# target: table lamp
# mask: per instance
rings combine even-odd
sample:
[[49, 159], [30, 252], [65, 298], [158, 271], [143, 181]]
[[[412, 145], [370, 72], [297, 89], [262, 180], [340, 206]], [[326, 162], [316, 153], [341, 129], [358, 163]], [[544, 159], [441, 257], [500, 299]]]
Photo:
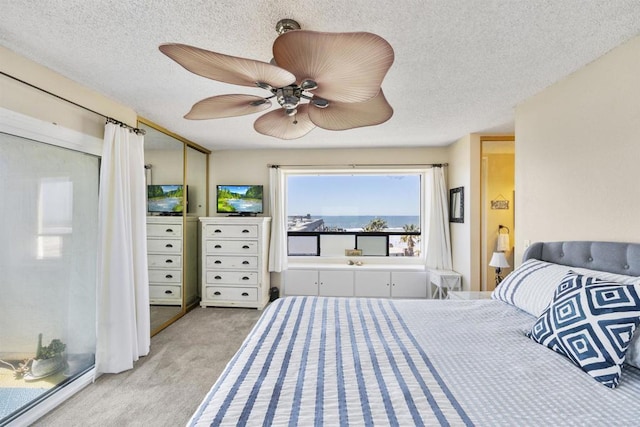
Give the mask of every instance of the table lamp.
[[496, 287], [503, 279], [501, 275], [501, 269], [510, 267], [510, 266], [506, 259], [504, 252], [494, 252], [488, 266], [494, 267], [496, 275]]

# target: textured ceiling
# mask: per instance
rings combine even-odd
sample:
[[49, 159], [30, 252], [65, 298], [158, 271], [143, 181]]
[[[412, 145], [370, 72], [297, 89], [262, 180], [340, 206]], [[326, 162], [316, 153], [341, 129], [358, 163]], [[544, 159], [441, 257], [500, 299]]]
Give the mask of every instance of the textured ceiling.
[[[346, 0], [342, 1], [212, 0], [204, 1], [152, 0], [60, 0], [48, 2], [0, 0], [0, 44], [134, 109], [140, 115], [188, 139], [212, 149], [374, 147], [398, 147], [446, 145], [464, 135], [475, 132], [513, 132], [514, 106], [640, 33], [640, 1], [636, 0], [503, 0], [499, 1], [453, 0]], [[381, 87], [395, 112], [390, 121], [378, 126], [335, 132], [317, 128], [301, 139], [285, 141], [258, 134], [252, 128], [257, 115], [191, 122], [182, 118], [196, 101], [209, 96], [232, 93], [268, 94], [262, 90], [220, 83], [190, 73], [160, 53], [157, 45], [173, 41], [241, 57], [270, 61], [276, 21], [285, 17], [297, 20], [303, 29], [330, 32], [367, 31], [383, 36], [395, 49], [395, 61]]]

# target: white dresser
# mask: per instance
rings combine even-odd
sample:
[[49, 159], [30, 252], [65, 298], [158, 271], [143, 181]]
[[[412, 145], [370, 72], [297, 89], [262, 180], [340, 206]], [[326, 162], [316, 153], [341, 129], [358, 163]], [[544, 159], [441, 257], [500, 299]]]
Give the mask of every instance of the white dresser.
[[270, 276], [268, 270], [268, 251], [271, 217], [201, 217], [202, 234], [202, 291], [201, 306], [232, 306], [262, 309], [269, 303]]
[[150, 303], [156, 305], [182, 305], [184, 299], [186, 305], [193, 303], [198, 297], [198, 257], [197, 250], [198, 246], [197, 217], [185, 217], [183, 225], [183, 217], [149, 216], [147, 220], [147, 244]]
[[290, 265], [284, 276], [284, 287], [282, 291], [284, 296], [308, 295], [319, 296], [352, 297], [403, 298], [428, 298], [427, 273], [422, 267], [416, 268], [392, 268], [387, 265], [368, 265], [364, 267], [356, 267], [345, 265], [322, 266], [317, 264], [306, 267], [300, 266]]

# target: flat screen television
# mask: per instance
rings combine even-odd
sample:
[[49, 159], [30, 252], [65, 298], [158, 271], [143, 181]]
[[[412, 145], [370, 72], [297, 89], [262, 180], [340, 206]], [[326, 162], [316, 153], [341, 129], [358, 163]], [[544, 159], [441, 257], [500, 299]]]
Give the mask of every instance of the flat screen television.
[[250, 215], [263, 213], [263, 185], [217, 185], [217, 213], [228, 213], [234, 215]]
[[180, 185], [147, 185], [147, 203], [148, 213], [152, 215], [181, 215], [184, 211], [184, 205], [186, 201], [186, 193], [185, 192], [186, 186]]

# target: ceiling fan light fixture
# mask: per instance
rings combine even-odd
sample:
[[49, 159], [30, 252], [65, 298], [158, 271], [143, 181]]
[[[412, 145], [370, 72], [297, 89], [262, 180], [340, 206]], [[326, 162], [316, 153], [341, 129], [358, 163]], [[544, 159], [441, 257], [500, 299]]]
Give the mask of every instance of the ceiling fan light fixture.
[[326, 99], [315, 97], [313, 98], [312, 98], [310, 102], [315, 106], [318, 108], [326, 108], [329, 106], [329, 102]]
[[296, 21], [292, 19], [285, 18], [285, 19], [280, 20], [276, 25], [276, 32], [280, 35], [281, 35], [289, 31], [296, 30], [300, 30], [301, 28], [300, 24]]
[[267, 103], [271, 104], [269, 100], [265, 98], [257, 100], [251, 102], [250, 105], [253, 106], [259, 106]]
[[270, 91], [273, 91], [274, 89], [272, 86], [267, 83], [263, 82], [256, 82], [256, 86], [263, 89]]
[[296, 86], [288, 86], [276, 89], [276, 98], [279, 104], [286, 110], [295, 109], [298, 105], [300, 101], [300, 89]]
[[300, 85], [300, 87], [302, 90], [306, 90], [311, 91], [317, 88], [318, 86], [317, 82], [316, 82], [313, 80], [309, 79], [305, 79]]

